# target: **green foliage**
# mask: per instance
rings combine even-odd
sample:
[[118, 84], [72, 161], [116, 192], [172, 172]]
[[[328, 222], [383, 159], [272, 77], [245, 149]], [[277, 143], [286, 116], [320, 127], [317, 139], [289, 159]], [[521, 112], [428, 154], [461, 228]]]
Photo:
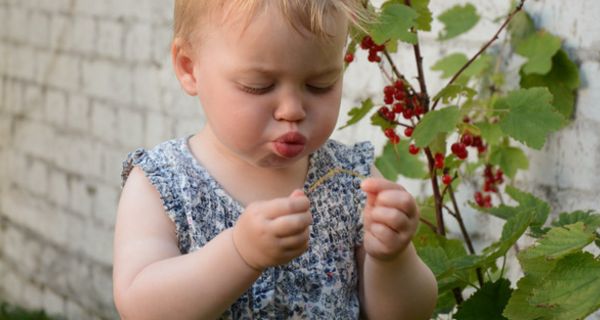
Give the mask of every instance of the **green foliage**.
[[488, 315], [485, 320], [502, 320], [507, 319], [502, 314], [512, 292], [509, 281], [505, 279], [500, 279], [495, 282], [486, 282], [482, 288], [475, 293], [459, 307], [454, 319], [461, 320], [481, 320], [481, 315]]
[[550, 133], [559, 130], [563, 126], [565, 121], [563, 116], [551, 105], [552, 96], [547, 88], [531, 88], [529, 89], [521, 89], [511, 92], [504, 97], [497, 100], [494, 107], [501, 118], [500, 122], [500, 126], [504, 133], [521, 142], [535, 149], [540, 149], [545, 144], [546, 136]]
[[395, 42], [395, 41], [399, 40], [413, 44], [417, 42], [416, 34], [410, 31], [410, 29], [415, 23], [418, 13], [413, 9], [405, 5], [396, 3], [392, 3], [383, 7], [383, 10], [379, 16], [378, 20], [371, 28], [370, 33], [374, 41], [379, 44], [382, 44], [387, 41]]
[[457, 5], [449, 9], [437, 17], [444, 25], [444, 31], [438, 35], [440, 40], [448, 40], [468, 31], [476, 25], [479, 19], [476, 9], [472, 4], [467, 4], [463, 6]]
[[449, 107], [429, 112], [425, 115], [415, 129], [413, 136], [415, 140], [415, 144], [419, 147], [425, 147], [432, 143], [438, 134], [448, 132], [454, 129], [460, 118], [460, 112], [457, 106]]
[[406, 177], [420, 179], [424, 178], [427, 174], [424, 164], [417, 158], [412, 155], [408, 152], [408, 141], [405, 140], [396, 145], [389, 143], [385, 146], [382, 154], [376, 158], [375, 165], [384, 177], [392, 181], [397, 180], [399, 174]]
[[351, 117], [344, 126], [341, 127], [340, 130], [354, 124], [358, 122], [363, 118], [370, 112], [374, 105], [371, 99], [370, 98], [363, 101], [360, 107], [356, 107], [352, 109], [348, 112], [348, 116], [350, 116]]
[[[580, 85], [578, 67], [561, 46], [561, 39], [547, 31], [538, 29], [529, 14], [513, 6], [506, 32], [499, 32], [501, 43], [495, 49], [469, 56], [462, 52], [452, 52], [442, 57], [431, 67], [446, 84], [434, 96], [427, 96], [424, 81], [409, 83], [415, 79], [384, 60], [379, 66], [391, 83], [401, 79], [407, 89], [401, 94], [407, 98], [400, 102], [403, 110], [421, 108], [423, 112], [411, 117], [401, 113], [384, 118], [370, 100], [351, 110], [345, 127], [353, 124], [370, 114], [371, 124], [381, 130], [411, 127], [415, 131], [395, 144], [388, 142], [375, 164], [387, 179], [396, 180], [401, 176], [413, 179], [428, 179], [427, 184], [437, 186], [422, 199], [418, 199], [422, 222], [412, 241], [418, 253], [436, 276], [439, 294], [435, 314], [450, 314], [455, 319], [582, 319], [600, 308], [600, 258], [584, 251], [594, 244], [600, 248], [600, 213], [581, 210], [561, 213], [554, 219], [549, 219], [552, 208], [543, 200], [514, 186], [514, 178], [530, 166], [525, 148], [542, 149], [549, 135], [563, 129], [572, 116], [576, 93]], [[378, 21], [369, 29], [371, 37], [379, 44], [385, 43], [386, 50], [395, 50], [399, 42], [418, 44], [417, 32], [431, 31], [433, 13], [429, 9], [429, 0], [387, 0], [378, 11]], [[461, 204], [454, 206], [450, 199], [466, 180], [475, 187], [480, 195], [474, 195], [475, 202], [467, 202], [473, 210], [504, 220], [501, 234], [481, 250], [476, 251], [469, 246], [470, 234], [466, 229], [462, 235], [465, 240], [451, 239], [437, 233], [436, 208], [442, 208], [442, 221], [455, 216], [461, 225]], [[454, 6], [435, 17], [444, 27], [437, 40], [446, 41], [465, 33], [475, 26], [479, 20], [476, 8], [469, 3]], [[517, 261], [525, 274], [512, 288], [504, 273], [507, 255], [525, 235], [531, 237], [533, 244], [523, 248], [520, 241]], [[507, 53], [519, 55], [524, 63], [513, 72], [502, 68], [511, 57]], [[441, 177], [446, 174], [454, 177], [450, 188], [442, 183]], [[468, 288], [475, 291], [463, 302], [458, 297]], [[408, 151], [411, 143], [422, 149], [415, 156]], [[442, 165], [437, 167], [434, 154], [444, 155]], [[481, 48], [494, 47], [495, 36], [490, 35], [491, 39]], [[459, 157], [461, 144], [468, 153]], [[423, 67], [422, 61], [417, 57], [416, 66]], [[515, 83], [506, 83], [508, 79], [520, 79]]]

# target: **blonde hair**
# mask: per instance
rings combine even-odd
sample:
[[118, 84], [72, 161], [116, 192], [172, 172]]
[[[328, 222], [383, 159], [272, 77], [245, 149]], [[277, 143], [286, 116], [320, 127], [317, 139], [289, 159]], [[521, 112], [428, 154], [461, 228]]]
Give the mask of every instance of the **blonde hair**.
[[[344, 14], [350, 23], [349, 25], [357, 27], [363, 30], [365, 25], [369, 22], [371, 17], [363, 4], [363, 0], [274, 0], [285, 18], [297, 31], [304, 29], [321, 38], [332, 36], [326, 32], [326, 18], [334, 11]], [[210, 19], [211, 15], [219, 10], [223, 11], [227, 5], [229, 10], [225, 12], [225, 16], [234, 10], [245, 18], [247, 26], [250, 19], [255, 16], [258, 10], [262, 9], [273, 1], [265, 0], [176, 0], [174, 10], [174, 37], [190, 41], [196, 28]]]

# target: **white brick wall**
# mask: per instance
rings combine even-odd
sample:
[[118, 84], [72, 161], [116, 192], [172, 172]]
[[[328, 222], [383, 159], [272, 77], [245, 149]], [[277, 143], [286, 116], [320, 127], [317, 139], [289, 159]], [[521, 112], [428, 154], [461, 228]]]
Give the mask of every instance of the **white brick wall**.
[[[9, 301], [63, 315], [70, 319], [116, 319], [111, 290], [112, 236], [116, 207], [120, 191], [121, 161], [136, 147], [149, 147], [168, 139], [193, 133], [203, 125], [204, 120], [196, 99], [186, 96], [179, 87], [170, 66], [169, 47], [172, 1], [98, 0], [0, 0], [0, 296]], [[551, 136], [544, 150], [530, 152], [531, 170], [519, 181], [524, 187], [549, 200], [557, 211], [590, 208], [600, 209], [600, 137], [600, 34], [594, 13], [600, 11], [600, 1], [581, 0], [575, 5], [559, 0], [537, 0], [526, 3], [537, 24], [563, 37], [568, 53], [580, 63], [582, 87], [578, 96], [574, 122], [562, 132]], [[493, 20], [506, 11], [509, 1], [474, 0], [483, 16], [478, 28], [459, 40], [439, 45], [434, 39], [441, 26], [436, 21], [433, 33], [421, 37], [425, 68], [430, 93], [434, 93], [443, 85], [429, 69], [441, 54], [457, 51], [473, 54], [496, 30]], [[366, 62], [365, 52], [360, 52], [346, 75], [340, 123], [345, 123], [347, 111], [367, 96], [380, 97], [383, 80], [375, 66]], [[348, 143], [370, 139], [380, 148], [386, 139], [376, 130], [366, 122], [334, 133], [334, 137]], [[499, 224], [475, 215], [467, 215], [468, 225], [481, 231], [477, 235], [482, 241], [498, 233]], [[399, 67], [413, 80], [416, 74], [411, 48], [402, 47], [396, 58]], [[435, 15], [458, 1], [430, 1]], [[418, 182], [401, 179], [417, 195], [427, 187]], [[464, 201], [470, 193], [464, 190], [458, 197]]]

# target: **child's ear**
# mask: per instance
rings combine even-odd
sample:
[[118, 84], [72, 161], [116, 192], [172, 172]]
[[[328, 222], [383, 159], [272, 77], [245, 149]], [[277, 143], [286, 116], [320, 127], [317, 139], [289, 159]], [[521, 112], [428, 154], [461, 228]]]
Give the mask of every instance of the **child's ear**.
[[173, 41], [171, 49], [172, 61], [176, 75], [182, 87], [188, 94], [193, 96], [197, 95], [196, 78], [194, 74], [194, 63], [189, 44], [181, 38], [177, 38]]

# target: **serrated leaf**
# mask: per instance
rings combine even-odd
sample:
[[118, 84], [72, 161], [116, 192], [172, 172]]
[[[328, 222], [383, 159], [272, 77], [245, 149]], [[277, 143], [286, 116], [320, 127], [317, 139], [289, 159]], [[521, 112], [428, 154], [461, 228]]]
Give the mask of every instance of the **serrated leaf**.
[[518, 11], [513, 17], [510, 22], [508, 26], [508, 30], [511, 36], [511, 44], [513, 47], [517, 47], [519, 43], [523, 40], [527, 38], [536, 31], [534, 23], [530, 16], [524, 11]]
[[585, 230], [585, 228], [582, 222], [578, 222], [578, 223], [561, 227], [554, 227], [538, 240], [535, 246], [530, 247], [519, 253], [518, 257], [520, 261], [533, 259], [543, 257], [547, 260], [556, 260], [580, 250], [593, 241], [595, 237], [593, 233]]
[[380, 112], [374, 112], [370, 119], [371, 121], [371, 125], [378, 127], [380, 127], [382, 131], [383, 131], [388, 128], [394, 128], [395, 124], [384, 118], [378, 113]]
[[571, 319], [583, 319], [595, 311], [600, 307], [600, 265], [600, 261], [588, 253], [579, 252], [569, 256], [565, 257], [557, 262], [556, 266], [533, 291], [529, 303], [545, 310], [544, 319], [554, 320]]
[[542, 225], [545, 223], [550, 212], [550, 206], [545, 202], [529, 193], [524, 192], [516, 188], [511, 186], [507, 186], [504, 191], [513, 199], [519, 203], [518, 210], [533, 210], [534, 214], [531, 224], [531, 235], [538, 237], [543, 234]]
[[532, 294], [534, 288], [538, 286], [539, 282], [534, 275], [529, 274], [521, 278], [517, 283], [517, 289], [513, 291], [513, 292], [503, 312], [503, 315], [512, 320], [530, 320], [541, 319], [545, 312], [541, 309], [534, 306], [530, 305], [528, 301]]
[[439, 133], [449, 132], [455, 128], [460, 119], [460, 112], [457, 106], [452, 106], [428, 112], [421, 120], [416, 127], [413, 133], [413, 137], [415, 141], [415, 145], [419, 147], [426, 147], [432, 142]]
[[416, 23], [415, 25], [418, 30], [427, 31], [431, 31], [431, 23], [433, 19], [432, 14], [428, 7], [430, 0], [412, 0], [411, 5], [416, 11], [418, 15], [415, 21]]
[[521, 77], [520, 84], [522, 88], [541, 87], [547, 87], [553, 96], [553, 101], [552, 105], [567, 119], [572, 116], [575, 99], [575, 91], [579, 86], [579, 72], [577, 67], [573, 61], [571, 61], [565, 51], [561, 49], [552, 58], [552, 68], [549, 73], [544, 75], [534, 74], [525, 74], [521, 71]]
[[418, 253], [419, 256], [422, 260], [429, 268], [434, 274], [437, 278], [442, 276], [450, 272], [451, 268], [450, 264], [448, 262], [448, 257], [445, 252], [443, 248], [437, 247], [428, 246], [419, 248]]
[[527, 58], [528, 60], [521, 68], [524, 74], [530, 74], [534, 73], [539, 74], [545, 74], [550, 71], [552, 64], [552, 58], [561, 47], [561, 42], [560, 38], [545, 31], [538, 31], [519, 43], [515, 50], [518, 54]]
[[358, 122], [370, 112], [374, 105], [371, 99], [369, 98], [365, 100], [363, 100], [361, 105], [360, 107], [356, 107], [352, 109], [348, 112], [348, 116], [350, 116], [350, 118], [346, 123], [345, 125], [340, 128], [340, 130], [345, 128]]
[[461, 53], [453, 53], [442, 58], [435, 63], [431, 68], [431, 70], [438, 71], [442, 72], [441, 78], [448, 78], [452, 77], [455, 73], [459, 71], [461, 67], [465, 65], [469, 61], [465, 54]]
[[447, 40], [455, 37], [469, 30], [476, 25], [479, 19], [475, 6], [471, 4], [467, 4], [463, 6], [457, 5], [447, 10], [437, 17], [444, 25], [444, 30], [437, 36], [441, 40]]
[[372, 38], [376, 43], [381, 44], [389, 40], [400, 40], [412, 44], [417, 44], [417, 35], [409, 30], [413, 27], [418, 14], [415, 10], [403, 4], [391, 3], [391, 4], [383, 6], [382, 10], [378, 17], [377, 22], [372, 25], [370, 31]]
[[508, 146], [500, 146], [493, 148], [490, 157], [490, 163], [499, 166], [508, 177], [514, 178], [516, 173], [518, 169], [528, 169], [529, 162], [527, 157], [523, 151], [520, 148]]
[[476, 91], [470, 88], [457, 83], [453, 83], [443, 88], [434, 98], [434, 100], [442, 99], [442, 103], [447, 104], [452, 100], [456, 99], [460, 95], [466, 96], [470, 100], [476, 93]]
[[494, 107], [502, 117], [499, 123], [503, 131], [515, 139], [535, 149], [540, 149], [544, 144], [548, 134], [562, 128], [565, 121], [563, 116], [551, 105], [552, 97], [547, 88], [531, 88], [527, 89], [521, 89], [510, 92], [507, 96], [497, 100]]
[[579, 210], [572, 212], [568, 213], [564, 212], [559, 214], [558, 219], [552, 222], [551, 225], [556, 227], [570, 225], [578, 222], [582, 222], [585, 226], [586, 230], [595, 231], [600, 227], [600, 214], [595, 213], [592, 211], [583, 211]]
[[409, 178], [420, 179], [427, 177], [427, 172], [423, 163], [417, 156], [413, 155], [408, 152], [409, 144], [408, 140], [402, 140], [396, 146], [388, 142], [384, 148], [383, 152], [375, 161], [375, 166], [379, 169], [383, 176], [392, 181], [396, 181], [399, 174]]
[[500, 240], [485, 248], [483, 252], [486, 253], [485, 261], [492, 263], [499, 257], [503, 256], [517, 241], [524, 233], [527, 229], [532, 220], [534, 215], [532, 210], [523, 210], [507, 219], [503, 227]]
[[507, 319], [501, 315], [511, 295], [512, 291], [510, 288], [510, 281], [501, 277], [500, 279], [495, 282], [487, 282], [478, 290], [459, 306], [458, 310], [454, 317], [457, 320], [481, 320], [484, 314], [485, 320], [502, 320]]
[[481, 131], [481, 137], [490, 145], [497, 145], [500, 141], [503, 135], [502, 130], [498, 124], [494, 124], [487, 122], [480, 122], [475, 124]]
[[478, 76], [493, 65], [494, 58], [488, 54], [482, 54], [470, 64], [464, 71], [461, 75], [461, 77], [469, 77]]

